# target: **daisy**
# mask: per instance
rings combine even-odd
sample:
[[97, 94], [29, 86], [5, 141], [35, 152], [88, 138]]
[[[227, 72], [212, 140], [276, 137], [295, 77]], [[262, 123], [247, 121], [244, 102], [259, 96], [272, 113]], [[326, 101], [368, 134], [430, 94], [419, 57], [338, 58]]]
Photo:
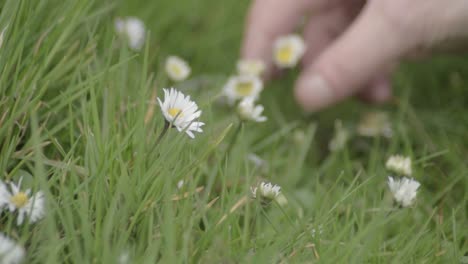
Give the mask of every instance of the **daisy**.
[[301, 36], [294, 34], [291, 35], [283, 36], [279, 38], [275, 41], [273, 49], [274, 49], [273, 59], [277, 66], [281, 68], [291, 68], [295, 66], [299, 61], [305, 53], [306, 47], [304, 41]]
[[186, 79], [187, 79], [191, 72], [191, 69], [187, 62], [181, 58], [176, 56], [169, 56], [166, 60], [165, 64], [165, 68], [166, 72], [171, 80], [176, 81], [182, 81]]
[[357, 127], [357, 133], [362, 136], [369, 137], [383, 136], [391, 139], [393, 133], [391, 124], [389, 118], [388, 114], [384, 112], [371, 112], [364, 115], [361, 119]]
[[270, 204], [272, 201], [276, 201], [277, 204], [282, 207], [287, 205], [288, 201], [286, 197], [282, 192], [281, 194], [281, 188], [280, 186], [269, 183], [262, 182], [261, 184], [254, 188], [252, 186], [251, 189], [252, 197], [255, 199], [259, 199], [262, 205], [266, 206]]
[[237, 62], [237, 70], [240, 75], [246, 75], [259, 76], [264, 72], [266, 67], [265, 66], [264, 62], [260, 60], [250, 59], [242, 59]]
[[237, 111], [241, 119], [245, 121], [263, 122], [267, 120], [267, 118], [266, 117], [261, 115], [264, 109], [265, 108], [261, 105], [254, 105], [254, 98], [252, 97], [245, 97], [239, 104], [237, 108]]
[[255, 165], [255, 167], [261, 168], [262, 167], [267, 167], [267, 162], [259, 156], [254, 153], [250, 153], [247, 155], [247, 159]]
[[306, 138], [306, 133], [301, 129], [297, 129], [293, 132], [292, 139], [292, 140], [296, 145], [301, 146], [306, 142], [307, 136]]
[[127, 40], [130, 48], [137, 51], [143, 47], [145, 40], [146, 31], [144, 23], [140, 19], [133, 17], [129, 17], [125, 18], [117, 18], [115, 21], [115, 28], [116, 32]]
[[411, 162], [411, 158], [410, 157], [406, 157], [399, 155], [394, 155], [390, 157], [389, 158], [386, 163], [386, 168], [391, 171], [401, 175], [411, 176], [412, 172]]
[[394, 197], [394, 199], [404, 207], [411, 206], [414, 202], [417, 194], [417, 190], [420, 186], [420, 183], [415, 180], [407, 178], [406, 177], [399, 180], [395, 180], [389, 176], [388, 179], [388, 185]]
[[179, 190], [183, 188], [185, 184], [185, 181], [183, 180], [179, 180], [177, 183], [177, 187]]
[[321, 234], [322, 236], [323, 230], [323, 225], [318, 225], [318, 227], [316, 228], [312, 228], [310, 232], [311, 232], [311, 234], [312, 238], [316, 238], [317, 235], [319, 238]]
[[164, 101], [161, 101], [158, 97], [158, 101], [162, 111], [165, 118], [169, 123], [177, 128], [179, 132], [185, 131], [190, 138], [194, 138], [193, 132], [203, 132], [201, 128], [205, 123], [196, 121], [201, 115], [202, 111], [198, 109], [196, 102], [191, 101], [190, 96], [186, 96], [180, 92], [175, 90], [173, 87], [169, 89], [163, 89], [164, 93]]
[[237, 100], [249, 97], [257, 98], [263, 89], [263, 82], [259, 77], [250, 75], [240, 75], [236, 76], [229, 78], [229, 79], [224, 87], [224, 93], [229, 103], [232, 104]]
[[274, 200], [280, 195], [281, 191], [280, 192], [281, 187], [280, 186], [269, 183], [262, 182], [258, 187], [252, 188], [251, 189], [252, 194], [253, 198], [265, 198], [269, 200]]
[[121, 252], [117, 260], [117, 263], [120, 264], [127, 264], [131, 263], [130, 259], [130, 255], [128, 251], [125, 251]]
[[20, 178], [18, 185], [13, 184], [15, 183], [10, 183], [11, 193], [7, 187], [4, 183], [0, 182], [0, 206], [7, 206], [10, 212], [18, 211], [17, 225], [21, 225], [23, 222], [26, 215], [28, 217], [30, 222], [33, 223], [39, 220], [44, 217], [45, 211], [45, 205], [44, 196], [42, 192], [38, 192], [31, 196], [31, 192], [30, 188], [25, 191], [20, 191], [22, 178]]
[[24, 258], [25, 254], [25, 252], [24, 248], [15, 242], [11, 239], [5, 236], [4, 234], [0, 233], [0, 263], [5, 264], [18, 264], [22, 262]]

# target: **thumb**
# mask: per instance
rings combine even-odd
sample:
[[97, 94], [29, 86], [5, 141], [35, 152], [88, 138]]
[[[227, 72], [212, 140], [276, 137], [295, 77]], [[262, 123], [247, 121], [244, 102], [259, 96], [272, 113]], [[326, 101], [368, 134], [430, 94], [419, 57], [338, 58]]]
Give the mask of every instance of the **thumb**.
[[297, 102], [307, 111], [315, 111], [341, 100], [353, 94], [365, 86], [369, 82], [386, 69], [387, 65], [394, 63], [413, 46], [412, 38], [403, 33], [382, 9], [380, 5], [374, 5], [375, 1], [368, 1], [362, 12], [344, 34], [322, 52], [312, 64], [305, 67], [296, 84], [295, 94]]

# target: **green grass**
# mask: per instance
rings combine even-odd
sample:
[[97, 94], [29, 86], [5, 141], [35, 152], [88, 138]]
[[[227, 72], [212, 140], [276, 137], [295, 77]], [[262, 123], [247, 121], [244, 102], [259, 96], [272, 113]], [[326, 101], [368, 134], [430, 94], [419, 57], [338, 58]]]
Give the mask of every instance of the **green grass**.
[[[27, 263], [114, 263], [123, 252], [128, 252], [133, 263], [455, 263], [468, 254], [468, 93], [468, 64], [465, 58], [443, 57], [415, 65], [405, 64], [395, 78], [397, 102], [379, 108], [389, 112], [395, 134], [391, 140], [353, 137], [343, 150], [331, 154], [327, 149], [335, 119], [339, 118], [351, 130], [364, 112], [377, 108], [350, 101], [320, 113], [305, 115], [295, 106], [292, 95], [293, 73], [270, 83], [262, 96], [269, 122], [260, 124], [246, 124], [240, 130], [236, 142], [228, 152], [228, 147], [239, 124], [232, 110], [216, 104], [216, 98], [226, 77], [234, 71], [248, 1], [209, 0], [173, 1], [40, 0], [32, 1], [5, 0], [0, 3], [0, 28], [8, 26], [0, 53], [0, 170], [3, 180], [25, 178], [25, 185], [44, 191], [47, 199], [47, 215], [41, 222], [17, 227], [11, 214], [5, 212], [0, 215], [0, 230], [24, 245], [27, 251]], [[168, 54], [177, 54], [189, 60], [193, 69], [193, 79], [175, 86], [195, 99], [203, 110], [204, 132], [192, 140], [172, 128], [157, 147], [154, 143], [165, 122], [152, 95], [156, 89], [159, 96], [169, 84], [161, 66]], [[414, 177], [422, 183], [414, 208], [389, 211], [392, 206], [391, 196], [386, 185], [385, 159], [395, 153], [410, 155], [414, 161]], [[145, 51], [138, 53], [130, 52], [115, 34], [112, 22], [116, 16], [137, 16], [144, 20], [150, 32]], [[284, 209], [274, 204], [264, 207], [249, 197], [250, 187], [260, 180], [267, 180], [280, 185], [289, 202]], [[267, 167], [257, 169], [245, 156], [253, 151], [267, 161]], [[292, 136], [298, 129], [304, 132], [304, 143], [295, 144]], [[155, 107], [153, 117], [145, 123], [145, 115], [150, 107]], [[176, 183], [183, 179], [186, 183], [185, 190], [177, 190]], [[243, 203], [230, 214], [230, 208], [239, 203]]]

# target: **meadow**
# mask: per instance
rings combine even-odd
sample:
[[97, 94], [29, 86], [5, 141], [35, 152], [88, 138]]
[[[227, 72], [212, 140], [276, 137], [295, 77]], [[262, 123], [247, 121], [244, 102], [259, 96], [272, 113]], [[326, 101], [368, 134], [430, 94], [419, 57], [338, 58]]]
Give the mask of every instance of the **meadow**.
[[[368, 105], [352, 99], [320, 112], [305, 115], [294, 101], [292, 88], [298, 69], [287, 70], [281, 78], [267, 82], [259, 101], [265, 108], [266, 123], [240, 122], [235, 109], [220, 102], [223, 84], [236, 70], [246, 11], [250, 1], [222, 0], [137, 0], [1, 0], [0, 5], [0, 31], [5, 28], [0, 49], [0, 169], [2, 181], [18, 183], [36, 193], [41, 192], [45, 203], [43, 217], [37, 221], [25, 221], [18, 225], [18, 211], [11, 212], [5, 205], [0, 214], [0, 233], [24, 249], [24, 263], [468, 263], [468, 57], [460, 55], [440, 56], [428, 60], [403, 64], [394, 79], [395, 100], [382, 106]], [[167, 123], [156, 98], [164, 99], [163, 88], [173, 87], [191, 97], [202, 111], [203, 133], [197, 133], [193, 139], [171, 127], [159, 138]], [[386, 159], [396, 154], [412, 157], [412, 178], [421, 183], [414, 204], [405, 208], [397, 206], [387, 183]], [[140, 51], [132, 51], [114, 29], [116, 17], [136, 16], [144, 22], [147, 32], [145, 44]], [[363, 117], [372, 112], [386, 113], [392, 129], [392, 136], [363, 136], [356, 132]], [[193, 69], [188, 80], [172, 82], [165, 72], [164, 63], [169, 55], [182, 56]], [[265, 201], [253, 197], [252, 188], [262, 182], [277, 184], [287, 202]], [[348, 139], [337, 148], [329, 148], [339, 122]], [[0, 252], [6, 252], [0, 238]]]

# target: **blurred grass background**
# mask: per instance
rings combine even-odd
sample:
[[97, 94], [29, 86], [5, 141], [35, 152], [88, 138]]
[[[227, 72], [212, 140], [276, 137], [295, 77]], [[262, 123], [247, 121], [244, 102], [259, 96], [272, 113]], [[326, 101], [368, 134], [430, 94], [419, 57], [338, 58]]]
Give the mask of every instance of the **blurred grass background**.
[[[31, 1], [6, 0], [0, 3], [0, 28], [8, 26], [0, 53], [0, 168], [4, 180], [25, 177], [32, 188], [44, 190], [48, 199], [48, 215], [37, 225], [15, 227], [13, 218], [4, 212], [0, 219], [0, 230], [19, 241], [28, 250], [26, 263], [116, 263], [120, 256], [127, 254], [133, 263], [453, 263], [466, 261], [468, 226], [468, 132], [468, 65], [466, 56], [443, 57], [403, 65], [394, 79], [397, 100], [385, 106], [368, 106], [352, 100], [313, 115], [304, 115], [293, 102], [292, 87], [296, 72], [290, 72], [284, 78], [270, 82], [262, 96], [269, 122], [262, 124], [246, 124], [230, 153], [225, 152], [237, 124], [232, 111], [213, 103], [225, 79], [234, 72], [242, 34], [245, 11], [251, 1], [212, 0], [156, 1], [41, 0]], [[173, 131], [154, 149], [155, 140], [164, 123], [157, 106], [153, 118], [145, 124], [144, 117], [154, 103], [152, 94], [169, 84], [161, 66], [169, 53], [188, 59], [193, 69], [192, 79], [177, 86], [186, 93], [193, 95], [204, 112], [205, 133], [192, 140]], [[383, 164], [388, 156], [397, 153], [413, 156], [415, 178], [422, 183], [415, 208], [388, 212], [391, 202]], [[377, 110], [388, 111], [395, 133], [393, 140], [353, 138], [344, 150], [331, 154], [327, 149], [335, 119], [341, 119], [347, 128], [354, 128], [363, 113]], [[138, 53], [129, 52], [114, 32], [114, 18], [134, 15], [144, 21], [150, 33], [145, 51]], [[289, 201], [288, 207], [264, 208], [251, 200], [230, 214], [231, 208], [249, 196], [249, 187], [262, 179], [279, 184]], [[268, 166], [262, 169], [257, 168], [245, 158], [253, 152], [265, 159]], [[303, 132], [303, 141], [296, 145], [293, 136], [298, 129]], [[186, 189], [177, 191], [176, 184], [181, 178], [187, 182]], [[184, 190], [192, 195], [173, 202]], [[205, 189], [197, 193], [196, 188], [201, 186]], [[216, 225], [226, 215], [226, 220]]]

